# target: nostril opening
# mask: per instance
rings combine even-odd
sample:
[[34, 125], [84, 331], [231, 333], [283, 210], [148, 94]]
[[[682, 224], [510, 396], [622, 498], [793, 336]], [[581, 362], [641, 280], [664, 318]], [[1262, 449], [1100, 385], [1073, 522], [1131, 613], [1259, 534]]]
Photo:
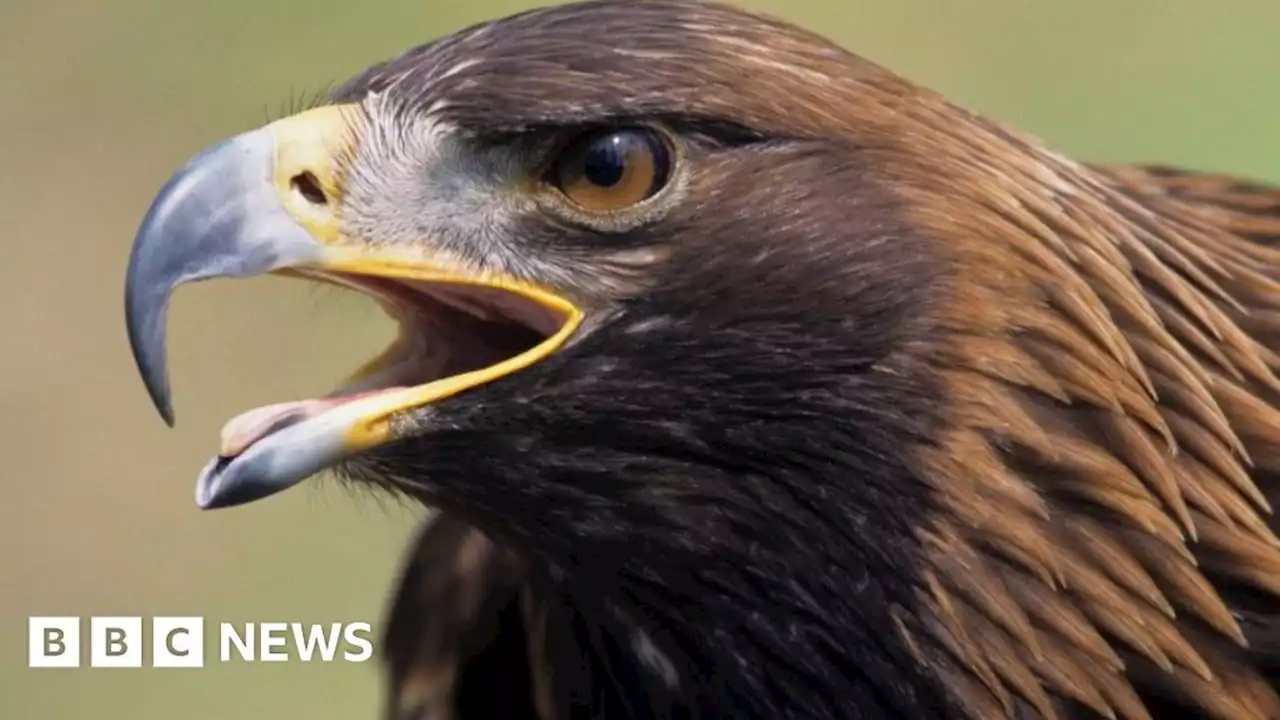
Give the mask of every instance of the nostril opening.
[[309, 202], [316, 205], [327, 205], [327, 198], [318, 181], [314, 175], [308, 171], [294, 176], [291, 180], [291, 186]]

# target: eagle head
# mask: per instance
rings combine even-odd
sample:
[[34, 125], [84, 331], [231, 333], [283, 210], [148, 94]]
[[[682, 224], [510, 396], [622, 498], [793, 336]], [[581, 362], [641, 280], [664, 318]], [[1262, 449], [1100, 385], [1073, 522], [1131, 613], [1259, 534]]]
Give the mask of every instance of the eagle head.
[[166, 305], [175, 286], [200, 279], [272, 273], [349, 287], [373, 297], [400, 326], [395, 343], [327, 397], [270, 405], [232, 419], [197, 485], [202, 507], [232, 506], [281, 491], [323, 470], [412, 497], [472, 526], [519, 558], [535, 587], [565, 596], [580, 621], [572, 645], [597, 661], [591, 687], [619, 686], [594, 700], [611, 717], [927, 717], [1051, 712], [1067, 706], [1138, 718], [1148, 697], [1171, 695], [1201, 706], [1227, 687], [1261, 718], [1280, 705], [1255, 670], [1225, 582], [1275, 588], [1280, 554], [1264, 516], [1280, 462], [1278, 253], [1279, 221], [1206, 210], [1155, 175], [1078, 164], [798, 28], [734, 8], [685, 0], [594, 1], [526, 12], [418, 47], [358, 74], [309, 110], [232, 138], [193, 158], [157, 197], [136, 238], [125, 289], [130, 338], [146, 385], [165, 418], [172, 420], [164, 351]]

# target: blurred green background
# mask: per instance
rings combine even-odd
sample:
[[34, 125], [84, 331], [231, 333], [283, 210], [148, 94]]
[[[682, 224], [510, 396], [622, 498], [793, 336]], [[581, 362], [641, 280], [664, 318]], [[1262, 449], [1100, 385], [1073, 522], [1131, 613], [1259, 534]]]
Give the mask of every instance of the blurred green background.
[[[466, 25], [529, 6], [514, 0], [217, 0], [0, 0], [0, 377], [0, 717], [54, 719], [372, 718], [379, 699], [377, 664], [227, 664], [197, 670], [26, 669], [27, 615], [204, 615], [211, 621], [378, 621], [403, 543], [421, 513], [320, 480], [262, 503], [224, 512], [200, 513], [193, 503], [193, 481], [226, 418], [255, 405], [320, 394], [389, 339], [391, 327], [364, 299], [285, 280], [227, 282], [196, 286], [178, 294], [171, 322], [171, 362], [180, 424], [168, 431], [150, 408], [129, 356], [122, 323], [122, 278], [131, 236], [155, 191], [185, 158], [211, 142], [277, 116], [293, 97], [317, 90], [402, 49]], [[1280, 2], [940, 0], [757, 0], [747, 2], [823, 31], [853, 50], [985, 113], [1034, 133], [1069, 154], [1094, 161], [1162, 161], [1280, 181]]]

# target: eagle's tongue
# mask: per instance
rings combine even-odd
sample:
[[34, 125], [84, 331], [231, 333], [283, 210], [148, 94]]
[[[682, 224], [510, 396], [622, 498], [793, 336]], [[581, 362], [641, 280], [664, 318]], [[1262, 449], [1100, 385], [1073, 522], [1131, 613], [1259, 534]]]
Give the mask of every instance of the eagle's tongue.
[[398, 388], [377, 388], [367, 391], [318, 399], [286, 402], [255, 408], [231, 419], [222, 427], [219, 454], [222, 458], [232, 458], [239, 455], [256, 442], [275, 432], [317, 416], [337, 406], [368, 396], [393, 390]]

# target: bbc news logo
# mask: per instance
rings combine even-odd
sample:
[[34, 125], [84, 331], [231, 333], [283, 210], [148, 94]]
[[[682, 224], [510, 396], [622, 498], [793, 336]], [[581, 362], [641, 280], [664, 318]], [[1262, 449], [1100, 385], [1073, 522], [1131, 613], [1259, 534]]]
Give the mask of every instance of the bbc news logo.
[[[30, 617], [28, 631], [29, 667], [62, 668], [80, 667], [85, 646], [88, 650], [88, 663], [90, 667], [143, 668], [144, 648], [149, 647], [150, 667], [171, 668], [199, 668], [205, 666], [205, 619], [201, 617], [152, 617], [146, 635], [142, 617], [89, 617], [87, 639], [82, 643], [82, 617]], [[277, 622], [223, 623], [217, 625], [217, 662], [365, 662], [373, 656], [371, 625], [366, 622], [315, 624]]]

